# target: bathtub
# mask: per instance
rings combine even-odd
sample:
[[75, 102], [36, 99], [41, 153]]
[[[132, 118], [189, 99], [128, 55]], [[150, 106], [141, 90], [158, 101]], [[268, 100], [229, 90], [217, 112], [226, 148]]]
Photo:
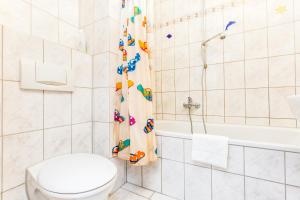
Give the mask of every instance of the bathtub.
[[[296, 152], [300, 152], [300, 129], [292, 128], [282, 128], [272, 127], [252, 126], [238, 125], [220, 124], [207, 124], [207, 130], [208, 134], [218, 135], [225, 136], [229, 138], [229, 144], [236, 145], [254, 147], [277, 150]], [[171, 121], [161, 120], [156, 122], [156, 132], [158, 136], [175, 137], [173, 138], [191, 139], [192, 137], [190, 123], [186, 121]], [[194, 134], [204, 134], [203, 124], [199, 122], [193, 122]]]

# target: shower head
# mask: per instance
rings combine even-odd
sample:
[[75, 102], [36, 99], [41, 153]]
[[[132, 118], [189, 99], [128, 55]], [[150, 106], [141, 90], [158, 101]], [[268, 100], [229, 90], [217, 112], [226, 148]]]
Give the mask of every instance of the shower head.
[[219, 40], [224, 40], [226, 37], [225, 31], [220, 33], [219, 33], [211, 37], [203, 42], [202, 41], [202, 46], [206, 46], [207, 44], [208, 43], [213, 40], [217, 38], [221, 39]]

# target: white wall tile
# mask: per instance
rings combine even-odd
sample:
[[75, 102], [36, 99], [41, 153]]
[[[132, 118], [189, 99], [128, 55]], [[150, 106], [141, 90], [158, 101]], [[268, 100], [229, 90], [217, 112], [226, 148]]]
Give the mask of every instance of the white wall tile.
[[22, 185], [7, 191], [3, 193], [3, 200], [27, 200], [27, 197], [25, 189], [25, 185]]
[[[202, 17], [198, 17], [198, 18], [191, 19], [188, 24], [189, 26], [189, 28], [187, 29], [189, 32], [189, 36], [188, 38], [190, 43], [197, 42], [199, 42], [203, 40], [204, 39], [203, 36], [203, 19]], [[196, 4], [200, 2], [198, 2], [193, 3]], [[199, 12], [199, 10], [195, 11], [198, 12]], [[187, 37], [187, 36], [188, 35], [184, 36]]]
[[151, 163], [148, 165], [143, 167], [142, 172], [143, 170], [142, 177], [143, 182], [142, 183], [143, 187], [144, 187], [157, 192], [161, 192], [161, 187], [162, 187], [161, 183], [162, 179], [161, 159], [159, 159], [155, 162]]
[[69, 93], [55, 92], [45, 91], [44, 94], [44, 127], [47, 128], [61, 126], [66, 125], [70, 125], [71, 123], [71, 94]]
[[134, 166], [130, 165], [127, 161], [127, 182], [131, 183], [135, 185], [142, 186], [142, 168], [137, 166]]
[[92, 142], [93, 138], [92, 127], [92, 123], [90, 122], [91, 123], [87, 123], [72, 125], [72, 153], [91, 153], [92, 151]]
[[228, 161], [228, 165], [226, 170], [222, 169], [220, 169], [214, 167], [214, 169], [218, 169], [218, 170], [225, 171], [232, 173], [239, 174], [243, 175], [244, 173], [244, 148], [241, 146], [237, 146], [231, 145], [229, 146]]
[[44, 41], [44, 62], [46, 63], [55, 64], [61, 66], [71, 66], [71, 51], [70, 49], [53, 42]]
[[201, 197], [201, 200], [210, 200], [211, 198], [211, 170], [206, 168], [203, 168], [187, 164], [185, 166], [185, 199], [188, 200], [192, 200], [198, 197], [198, 198]]
[[74, 92], [72, 94], [72, 123], [75, 123], [88, 122], [92, 120], [92, 96], [91, 98], [92, 91], [91, 89], [81, 88], [76, 88]]
[[116, 165], [117, 169], [117, 179], [115, 185], [113, 189], [113, 191], [117, 191], [115, 190], [119, 188], [125, 183], [125, 178], [126, 174], [125, 169], [125, 161], [121, 160], [117, 158], [112, 158], [111, 161]]
[[[191, 43], [189, 46], [189, 61], [190, 67], [199, 67], [203, 65], [203, 61], [200, 55], [201, 55], [201, 44], [200, 42], [198, 43]], [[214, 50], [216, 51], [216, 47]]]
[[70, 25], [67, 23], [60, 21], [59, 24], [59, 42], [64, 45], [70, 47], [74, 49], [79, 49], [83, 51], [86, 51], [85, 43], [82, 40], [82, 31], [80, 30], [74, 26]]
[[245, 175], [277, 182], [284, 182], [284, 153], [279, 151], [267, 150], [263, 149], [251, 148], [245, 148]]
[[100, 122], [109, 122], [110, 120], [109, 115], [110, 117], [109, 100], [109, 89], [105, 88], [96, 88], [98, 89], [94, 89], [94, 93], [93, 108], [94, 112], [93, 113], [93, 120]]
[[42, 38], [46, 39], [50, 41], [57, 42], [58, 40], [58, 19], [55, 17], [47, 13], [33, 7], [32, 10], [32, 34]]
[[79, 11], [80, 7], [79, 6], [79, 0], [60, 0], [58, 1], [59, 5], [59, 17], [63, 20], [77, 27], [79, 26]]
[[86, 87], [91, 88], [92, 86], [92, 58], [91, 56], [81, 52], [77, 51], [72, 51], [72, 68], [74, 71], [74, 85], [80, 87]]
[[168, 159], [176, 161], [183, 162], [184, 160], [184, 144], [182, 139], [167, 137], [162, 137], [162, 158]]
[[[93, 56], [94, 63], [93, 64], [94, 69], [93, 70], [93, 77], [94, 84], [93, 82], [93, 87], [109, 87], [110, 83], [110, 71], [111, 73], [109, 62], [109, 53], [103, 53], [101, 54], [100, 54]], [[118, 66], [115, 66], [115, 71], [113, 72], [116, 72]]]
[[299, 172], [300, 164], [300, 154], [295, 153], [291, 153], [287, 152], [286, 155], [286, 183], [290, 185], [299, 186], [300, 186], [300, 178], [299, 180], [300, 174], [300, 170]]
[[7, 190], [11, 188], [15, 187], [25, 182], [25, 169], [30, 166], [34, 165], [43, 160], [43, 135], [42, 131], [19, 134], [4, 137], [3, 142], [3, 190]]
[[167, 93], [162, 93], [162, 98], [163, 112], [166, 113], [171, 114], [175, 114], [175, 93], [173, 92], [169, 92]]
[[286, 200], [299, 200], [300, 198], [300, 188], [291, 186], [287, 186], [286, 189]]
[[21, 31], [28, 34], [31, 32], [31, 5], [28, 3], [24, 1], [20, 0], [11, 0], [9, 1], [5, 0], [1, 0], [0, 3], [0, 24], [2, 24], [12, 28], [16, 30]]
[[175, 90], [175, 71], [173, 70], [169, 70], [165, 71], [162, 71], [162, 91], [165, 92], [170, 92]]
[[[186, 20], [185, 22], [182, 22], [175, 24], [175, 46], [178, 46], [188, 44], [189, 36], [188, 38], [189, 30], [189, 24]], [[202, 32], [197, 32], [200, 33]], [[181, 5], [183, 5], [182, 3]]]
[[190, 68], [190, 90], [201, 90], [201, 84], [202, 68], [200, 67], [194, 67], [196, 68], [192, 67], [194, 68]]
[[300, 53], [300, 22], [295, 22], [295, 49], [297, 53]]
[[111, 149], [112, 149], [110, 145], [110, 124], [108, 123], [104, 123], [94, 122], [93, 125], [94, 127], [93, 132], [94, 136], [93, 143], [93, 152], [100, 155], [107, 157], [111, 157]]
[[3, 129], [4, 135], [36, 130], [43, 128], [43, 95], [41, 91], [32, 91], [20, 90], [18, 82], [5, 81], [3, 84]]
[[175, 198], [180, 199], [184, 199], [184, 164], [179, 162], [162, 159], [162, 193]]
[[[206, 85], [208, 90], [219, 89], [224, 89], [224, 69], [223, 64], [217, 64], [213, 65], [209, 65], [209, 66], [206, 71]], [[196, 82], [195, 80], [194, 84], [197, 84], [197, 88], [201, 87], [200, 88], [200, 90], [202, 90], [201, 83], [201, 78], [200, 76], [198, 77], [193, 77], [198, 81]], [[202, 68], [201, 69], [202, 71]]]
[[[188, 67], [186, 70], [186, 68], [184, 69], [176, 69], [175, 72], [175, 80], [177, 80], [173, 82], [175, 82], [175, 87], [176, 91], [188, 91], [189, 89], [189, 78], [190, 76]], [[167, 83], [163, 81], [163, 85]], [[161, 73], [164, 75], [164, 72]], [[171, 83], [167, 84], [170, 85], [170, 84]], [[163, 76], [162, 78], [164, 78]]]
[[[268, 199], [277, 200], [284, 200], [285, 198], [285, 189], [284, 185], [272, 182], [246, 177], [245, 182], [245, 186], [246, 190], [245, 191], [245, 196], [247, 200], [264, 200]], [[275, 165], [270, 165], [273, 166]]]
[[231, 63], [226, 63], [224, 64], [225, 78], [225, 88], [228, 89], [244, 88], [244, 69], [244, 63], [242, 62], [235, 62]]
[[212, 90], [207, 92], [207, 114], [210, 115], [224, 116], [224, 91], [220, 90]]
[[4, 27], [3, 30], [3, 78], [6, 80], [13, 80], [17, 81], [21, 79], [19, 76], [20, 72], [19, 68], [21, 58], [32, 59], [30, 60], [41, 61], [43, 60], [43, 42], [42, 40], [28, 35], [23, 33], [17, 32], [11, 29]]
[[58, 17], [58, 1], [48, 0], [33, 0], [31, 1], [33, 5], [57, 17]]
[[45, 129], [44, 132], [44, 157], [47, 159], [61, 155], [71, 153], [71, 126], [64, 126], [66, 127], [61, 127], [49, 129]]
[[107, 18], [100, 20], [96, 23], [95, 24], [95, 28], [94, 32], [95, 36], [94, 35], [95, 50], [94, 54], [102, 53], [109, 50], [109, 46], [110, 40], [109, 41], [110, 36], [109, 31], [109, 19]]
[[95, 7], [94, 0], [79, 0], [80, 14], [80, 27], [85, 26], [93, 23], [95, 17], [94, 16], [94, 12], [90, 12], [93, 11]]
[[212, 173], [212, 195], [215, 200], [233, 200], [231, 199], [238, 200], [243, 200], [244, 198], [244, 177], [239, 175], [231, 174], [219, 171], [213, 170]]

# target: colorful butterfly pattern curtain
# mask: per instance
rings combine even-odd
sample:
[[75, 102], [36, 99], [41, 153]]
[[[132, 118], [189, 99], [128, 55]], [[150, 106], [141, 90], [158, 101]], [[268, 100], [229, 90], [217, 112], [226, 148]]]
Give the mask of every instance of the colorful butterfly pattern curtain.
[[147, 34], [148, 20], [146, 15], [147, 9], [147, 0], [122, 0], [121, 23], [121, 31], [119, 43], [120, 60], [120, 64], [115, 71], [117, 76], [115, 92], [115, 105], [114, 118], [113, 145], [112, 152], [114, 156], [127, 160], [133, 165], [138, 166], [146, 165], [157, 160], [157, 145], [156, 136], [154, 130], [154, 120], [152, 114], [152, 100], [151, 77], [149, 58], [149, 50], [147, 40]]

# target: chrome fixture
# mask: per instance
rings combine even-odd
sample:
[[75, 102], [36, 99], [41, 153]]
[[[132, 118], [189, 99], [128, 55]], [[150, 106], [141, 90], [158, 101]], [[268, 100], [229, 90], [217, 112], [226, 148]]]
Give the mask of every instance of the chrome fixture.
[[192, 120], [191, 111], [192, 108], [199, 109], [201, 105], [198, 103], [194, 103], [192, 98], [190, 97], [188, 97], [188, 103], [183, 103], [183, 107], [187, 109], [188, 109], [189, 113], [189, 117], [191, 129], [191, 133], [193, 134], [193, 124]]
[[188, 109], [192, 109], [194, 106], [195, 109], [199, 109], [200, 108], [200, 104], [198, 103], [194, 103], [192, 98], [190, 97], [188, 97], [188, 103], [183, 103], [183, 107]]

